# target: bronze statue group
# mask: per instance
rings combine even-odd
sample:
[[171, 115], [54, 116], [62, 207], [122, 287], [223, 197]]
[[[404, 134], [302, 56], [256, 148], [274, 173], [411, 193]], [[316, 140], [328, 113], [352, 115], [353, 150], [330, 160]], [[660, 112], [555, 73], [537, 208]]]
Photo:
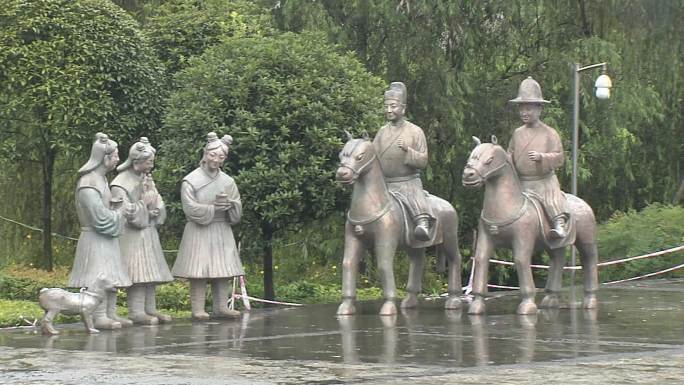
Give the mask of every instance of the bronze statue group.
[[[178, 277], [189, 280], [192, 315], [193, 320], [236, 317], [241, 313], [228, 307], [229, 280], [244, 273], [231, 227], [240, 221], [242, 209], [239, 191], [233, 179], [221, 170], [232, 142], [230, 135], [220, 138], [213, 132], [208, 134], [199, 166], [182, 180], [180, 193], [183, 211], [187, 220], [176, 260], [171, 270], [166, 263], [157, 230], [166, 218], [165, 205], [151, 176], [156, 150], [146, 137], [131, 146], [127, 160], [119, 166], [117, 143], [102, 133], [97, 133], [88, 162], [80, 168], [75, 200], [81, 231], [68, 286], [74, 288], [100, 286], [103, 277], [112, 288], [127, 289], [128, 318], [120, 317], [116, 310], [116, 290], [109, 289], [93, 296], [99, 301], [91, 311], [94, 329], [115, 329], [135, 324], [152, 325], [171, 321], [171, 317], [156, 310], [155, 286]], [[535, 289], [530, 268], [531, 254], [545, 248], [551, 257], [551, 267], [542, 306], [558, 307], [565, 246], [575, 244], [580, 251], [584, 268], [585, 308], [597, 307], [597, 290], [595, 222], [591, 208], [582, 201], [561, 191], [555, 170], [563, 164], [564, 156], [559, 134], [539, 119], [544, 99], [535, 79], [527, 78], [521, 83], [517, 97], [510, 101], [518, 105], [523, 125], [516, 129], [506, 152], [496, 142], [479, 144], [472, 152], [463, 173], [463, 185], [471, 187], [485, 186], [485, 196], [474, 257], [473, 300], [468, 311], [473, 314], [483, 314], [487, 285], [488, 260], [495, 246], [511, 247], [520, 283], [522, 300], [517, 313], [532, 314], [538, 310], [534, 300]], [[406, 295], [401, 307], [415, 307], [418, 303], [426, 247], [435, 246], [441, 262], [449, 267], [447, 309], [461, 308], [461, 258], [458, 246], [458, 215], [451, 204], [424, 191], [420, 176], [428, 161], [427, 141], [421, 128], [405, 119], [407, 91], [403, 83], [393, 82], [384, 95], [385, 124], [372, 140], [350, 137], [341, 152], [336, 180], [354, 186], [346, 223], [342, 289], [343, 297], [337, 312], [340, 316], [354, 314], [359, 260], [370, 249], [376, 256], [385, 298], [380, 315], [397, 314], [393, 260], [397, 247], [405, 248], [411, 261]], [[213, 305], [210, 314], [205, 311], [206, 286], [211, 283]], [[116, 168], [118, 175], [109, 184], [106, 175]]]

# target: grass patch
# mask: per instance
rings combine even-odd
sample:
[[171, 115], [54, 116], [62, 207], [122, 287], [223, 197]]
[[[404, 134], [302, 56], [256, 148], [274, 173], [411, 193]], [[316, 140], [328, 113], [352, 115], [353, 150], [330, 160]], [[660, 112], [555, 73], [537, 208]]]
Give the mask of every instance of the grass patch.
[[[37, 303], [29, 301], [19, 300], [10, 300], [0, 299], [0, 327], [7, 327], [28, 326], [39, 320], [43, 317], [44, 312]], [[71, 323], [80, 321], [80, 316], [76, 315], [66, 315], [60, 314], [55, 318], [54, 323]]]

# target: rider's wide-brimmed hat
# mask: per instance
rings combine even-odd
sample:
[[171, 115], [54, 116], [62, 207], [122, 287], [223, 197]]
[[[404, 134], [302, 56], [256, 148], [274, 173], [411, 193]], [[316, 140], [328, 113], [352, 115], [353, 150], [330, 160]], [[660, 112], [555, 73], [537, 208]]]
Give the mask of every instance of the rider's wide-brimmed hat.
[[551, 102], [543, 99], [542, 94], [541, 88], [538, 82], [533, 79], [532, 77], [528, 77], [522, 81], [519, 87], [518, 94], [516, 98], [508, 101], [515, 104], [532, 103], [547, 104]]

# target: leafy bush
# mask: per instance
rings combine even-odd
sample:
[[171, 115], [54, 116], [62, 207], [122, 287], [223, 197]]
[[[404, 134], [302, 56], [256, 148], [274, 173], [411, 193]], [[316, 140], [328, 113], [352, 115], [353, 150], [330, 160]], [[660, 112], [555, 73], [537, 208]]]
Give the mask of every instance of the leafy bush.
[[[126, 149], [126, 143], [144, 134], [154, 139], [158, 131], [165, 89], [163, 68], [130, 16], [108, 0], [3, 0], [0, 10], [0, 120], [3, 126], [0, 135], [1, 178], [20, 182], [23, 188], [30, 179], [33, 188], [17, 189], [17, 185], [0, 183], [0, 195], [17, 207], [25, 206], [27, 201], [41, 202], [44, 215], [38, 216], [41, 211], [34, 203], [27, 211], [16, 210], [14, 218], [26, 223], [36, 223], [42, 219], [41, 227], [49, 234], [53, 231], [52, 222], [63, 218], [62, 211], [52, 201], [73, 202], [73, 183], [64, 189], [59, 180], [75, 177], [75, 162], [86, 159], [96, 130], [108, 133]], [[49, 271], [53, 266], [51, 237], [44, 237], [43, 251], [35, 254], [35, 262]], [[26, 229], [21, 229], [10, 242], [2, 241], [3, 251], [9, 255], [20, 254], [24, 242], [18, 242]], [[72, 214], [66, 222], [73, 224], [76, 216]], [[5, 170], [8, 163], [16, 170]]]
[[186, 281], [176, 280], [170, 283], [158, 285], [156, 289], [156, 295], [157, 307], [161, 309], [184, 311], [190, 310], [189, 293], [189, 287]]
[[267, 10], [260, 9], [256, 4], [242, 0], [210, 0], [206, 1], [184, 0], [165, 1], [158, 7], [154, 8], [153, 12], [144, 22], [144, 32], [150, 41], [157, 54], [165, 65], [169, 74], [173, 74], [186, 67], [191, 57], [200, 55], [208, 48], [217, 44], [227, 37], [235, 37], [258, 36], [267, 26]]
[[[651, 204], [640, 212], [630, 211], [625, 213], [616, 212], [608, 222], [599, 226], [598, 234], [599, 254], [601, 262], [645, 254], [678, 246], [684, 245], [684, 207], [659, 204]], [[684, 263], [684, 252], [679, 252], [666, 255], [619, 264], [599, 269], [601, 282], [628, 278], [658, 271]], [[663, 276], [684, 276], [684, 271], [681, 269]]]
[[30, 301], [37, 302], [38, 295], [40, 288], [53, 287], [65, 287], [68, 276], [68, 269], [64, 267], [57, 267], [51, 272], [47, 272], [43, 270], [32, 267], [26, 267], [19, 265], [11, 265], [0, 270], [0, 299]]

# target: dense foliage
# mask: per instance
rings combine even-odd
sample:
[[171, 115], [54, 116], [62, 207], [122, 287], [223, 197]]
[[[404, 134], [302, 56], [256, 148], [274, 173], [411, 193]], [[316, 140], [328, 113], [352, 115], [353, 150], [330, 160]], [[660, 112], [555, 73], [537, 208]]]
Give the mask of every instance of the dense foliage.
[[277, 37], [229, 39], [192, 61], [190, 66], [175, 77], [179, 88], [170, 97], [164, 123], [166, 138], [161, 147], [159, 168], [167, 197], [175, 196], [177, 182], [198, 165], [206, 132], [231, 133], [235, 141], [227, 163], [241, 191], [245, 213], [241, 226], [250, 237], [243, 237], [243, 245], [260, 239], [263, 250], [266, 293], [271, 293], [271, 242], [278, 231], [326, 217], [336, 209], [341, 209], [342, 190], [334, 180], [333, 175], [345, 128], [357, 130], [379, 126], [382, 86], [381, 81], [369, 74], [353, 56], [338, 54], [333, 47], [315, 35], [282, 34]]
[[[642, 255], [684, 244], [684, 208], [654, 204], [641, 211], [616, 212], [611, 219], [600, 227], [598, 235], [599, 247], [599, 255], [602, 261], [619, 259], [631, 256]], [[603, 268], [600, 271], [600, 281], [604, 282], [632, 277], [655, 272], [674, 266], [684, 264], [684, 251]], [[674, 273], [684, 277], [684, 270]]]
[[52, 269], [51, 229], [53, 182], [54, 175], [66, 172], [76, 174], [74, 169], [55, 169], [59, 165], [74, 167], [70, 162], [59, 163], [62, 157], [86, 158], [95, 133], [102, 131], [125, 143], [142, 134], [154, 136], [158, 127], [164, 93], [161, 68], [157, 59], [142, 37], [133, 19], [119, 8], [106, 0], [41, 0], [29, 1], [9, 0], [3, 2], [0, 14], [0, 159], [22, 166], [17, 171], [25, 175], [40, 174], [40, 188], [12, 198], [20, 203], [24, 198], [42, 202], [42, 226], [48, 235], [44, 238], [43, 257], [36, 260], [45, 268]]
[[265, 11], [251, 2], [242, 0], [233, 1], [219, 0], [199, 1], [189, 0], [173, 0], [165, 1], [157, 7], [150, 9], [144, 21], [144, 32], [159, 57], [165, 65], [168, 73], [173, 74], [186, 67], [190, 58], [201, 54], [208, 48], [230, 37], [240, 37], [259, 36], [267, 30], [268, 24], [268, 19]]

